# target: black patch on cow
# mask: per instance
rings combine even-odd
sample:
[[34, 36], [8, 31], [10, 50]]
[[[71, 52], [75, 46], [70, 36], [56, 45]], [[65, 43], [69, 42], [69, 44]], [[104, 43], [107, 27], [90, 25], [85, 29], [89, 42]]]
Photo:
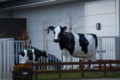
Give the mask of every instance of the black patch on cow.
[[65, 32], [59, 35], [60, 40], [59, 43], [61, 50], [63, 49], [67, 49], [70, 53], [72, 55], [74, 50], [75, 40], [74, 35], [72, 33], [68, 32]]
[[30, 47], [33, 49], [34, 49], [35, 58], [35, 62], [38, 62], [38, 58], [40, 58], [42, 56], [46, 58], [47, 58], [47, 55], [45, 51], [42, 51], [34, 47]]
[[21, 56], [25, 56], [25, 55], [24, 51], [20, 51], [19, 53]]
[[35, 62], [38, 62], [38, 59], [41, 55], [42, 51], [35, 48], [34, 47], [35, 58]]
[[98, 40], [96, 35], [94, 34], [90, 34], [94, 37], [95, 41], [95, 45], [97, 49], [98, 44]]
[[78, 34], [79, 36], [79, 43], [81, 44], [79, 44], [81, 47], [83, 52], [84, 51], [86, 54], [88, 51], [88, 47], [89, 43], [87, 39], [86, 39], [84, 34]]
[[27, 50], [27, 55], [29, 59], [29, 60], [33, 60], [33, 54], [32, 50]]

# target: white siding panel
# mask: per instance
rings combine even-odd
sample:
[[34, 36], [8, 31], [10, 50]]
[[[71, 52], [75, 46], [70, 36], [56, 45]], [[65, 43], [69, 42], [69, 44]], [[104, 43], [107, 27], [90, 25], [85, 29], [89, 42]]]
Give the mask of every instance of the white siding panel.
[[56, 7], [52, 7], [48, 8], [45, 8], [41, 9], [41, 8], [37, 10], [36, 14], [37, 12], [37, 18], [36, 19], [40, 22], [49, 22], [49, 20], [53, 19], [51, 20], [56, 19], [58, 19], [59, 15], [58, 17], [58, 8]]
[[72, 24], [73, 22], [72, 26], [73, 24], [73, 32], [82, 33], [84, 33], [84, 23], [83, 25], [84, 21], [84, 17], [80, 17], [76, 18], [73, 18]]
[[39, 24], [35, 23], [32, 22], [26, 25], [30, 27], [28, 28], [27, 29], [29, 32], [34, 31], [38, 31], [38, 25]]
[[101, 27], [103, 28], [99, 31], [100, 30], [96, 30], [95, 26], [94, 28], [85, 28], [86, 33], [93, 33], [98, 35], [96, 36], [115, 36], [115, 32], [116, 34], [115, 30], [115, 26], [110, 26], [112, 27]]
[[115, 24], [115, 20], [116, 22], [115, 18], [115, 14], [113, 12], [112, 14], [108, 14], [102, 15], [91, 16], [85, 17], [85, 26], [88, 27], [95, 27], [96, 25], [96, 23], [102, 23], [100, 24], [104, 27], [105, 26], [106, 27], [107, 25], [107, 27], [116, 25]]
[[[85, 33], [94, 33], [98, 35], [99, 36], [115, 36], [116, 34], [116, 13], [115, 4], [115, 0], [105, 0], [107, 1], [103, 0], [105, 1], [100, 0], [102, 1], [97, 1], [89, 2], [85, 3], [84, 7], [85, 11], [85, 23], [84, 21], [85, 25]], [[101, 23], [101, 30], [96, 30], [96, 23]]]
[[83, 5], [82, 3], [78, 6], [79, 5], [75, 6], [71, 6], [73, 5], [69, 6], [65, 7], [67, 6], [61, 6], [60, 13], [60, 18], [62, 19], [69, 18], [70, 15], [72, 18], [75, 18], [83, 16], [83, 12], [84, 14], [83, 10], [84, 12], [83, 8], [84, 10]]
[[37, 32], [29, 32], [30, 38], [31, 39], [34, 41], [38, 40], [41, 36], [42, 35], [38, 34], [38, 30]]
[[111, 13], [115, 12], [115, 0], [111, 0], [113, 1], [105, 1], [101, 2], [103, 1], [98, 1], [97, 3], [97, 1], [93, 3], [86, 3], [85, 6], [85, 16], [92, 15], [102, 14]]

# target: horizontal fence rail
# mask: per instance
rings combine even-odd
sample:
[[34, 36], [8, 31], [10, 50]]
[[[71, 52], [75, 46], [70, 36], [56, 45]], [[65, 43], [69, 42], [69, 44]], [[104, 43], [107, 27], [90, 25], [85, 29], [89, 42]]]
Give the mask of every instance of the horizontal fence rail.
[[[33, 73], [35, 74], [35, 79], [38, 80], [38, 74], [48, 74], [55, 73], [59, 74], [59, 79], [62, 78], [62, 73], [67, 73], [74, 72], [75, 73], [80, 72], [83, 74], [81, 75], [83, 79], [84, 76], [84, 73], [87, 72], [103, 72], [104, 73], [104, 77], [108, 76], [107, 75], [107, 71], [108, 72], [120, 71], [120, 67], [115, 67], [111, 65], [114, 64], [120, 64], [120, 60], [112, 60], [104, 61], [100, 60], [96, 62], [90, 62], [92, 61], [86, 62], [81, 62], [81, 60], [78, 62], [65, 62], [51, 63], [40, 63], [42, 64], [36, 63], [28, 64], [26, 65], [30, 65], [34, 67]], [[55, 66], [59, 66], [57, 70], [46, 70], [48, 69], [42, 70], [38, 70], [38, 66], [42, 66], [46, 67], [47, 66], [52, 66], [50, 65]], [[63, 68], [61, 67], [65, 65], [79, 65], [79, 68], [77, 69], [73, 69], [65, 70], [61, 69]], [[90, 69], [84, 69], [84, 65], [91, 65], [92, 64], [97, 64], [98, 66], [98, 68]], [[109, 69], [108, 66], [107, 65], [109, 65]]]

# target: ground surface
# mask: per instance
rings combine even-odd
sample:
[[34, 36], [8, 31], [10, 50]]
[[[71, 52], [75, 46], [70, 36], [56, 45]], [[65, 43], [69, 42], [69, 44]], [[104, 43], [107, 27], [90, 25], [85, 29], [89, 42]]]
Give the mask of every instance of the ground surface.
[[120, 78], [97, 78], [99, 79], [95, 78], [97, 79], [59, 79], [62, 80], [120, 80]]

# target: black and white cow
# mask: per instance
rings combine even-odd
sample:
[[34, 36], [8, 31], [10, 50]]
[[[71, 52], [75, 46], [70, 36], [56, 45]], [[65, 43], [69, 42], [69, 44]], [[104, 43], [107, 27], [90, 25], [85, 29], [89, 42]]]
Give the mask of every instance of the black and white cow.
[[[98, 37], [94, 34], [83, 34], [70, 32], [66, 32], [67, 28], [66, 26], [63, 27], [59, 26], [53, 27], [55, 26], [49, 26], [48, 29], [48, 34], [50, 29], [51, 30], [55, 33], [53, 34], [55, 34], [54, 41], [55, 42], [57, 43], [58, 41], [61, 51], [62, 49], [62, 53], [65, 59], [62, 61], [67, 62], [71, 62], [72, 60], [72, 56], [75, 57], [88, 59], [88, 58], [92, 60], [90, 61], [94, 61], [96, 60], [96, 56], [97, 44], [98, 46], [97, 41], [98, 43], [97, 38]], [[71, 67], [69, 66], [64, 66], [63, 70], [64, 69], [68, 69]], [[94, 68], [94, 64], [93, 66], [92, 64], [90, 68]], [[87, 68], [88, 68], [88, 66], [84, 67]]]
[[19, 52], [19, 63], [23, 64], [29, 62], [34, 62], [32, 63], [38, 62], [38, 59], [41, 55], [42, 56], [46, 58], [47, 58], [47, 55], [45, 51], [42, 51], [33, 47], [30, 49], [24, 49], [23, 51]]

